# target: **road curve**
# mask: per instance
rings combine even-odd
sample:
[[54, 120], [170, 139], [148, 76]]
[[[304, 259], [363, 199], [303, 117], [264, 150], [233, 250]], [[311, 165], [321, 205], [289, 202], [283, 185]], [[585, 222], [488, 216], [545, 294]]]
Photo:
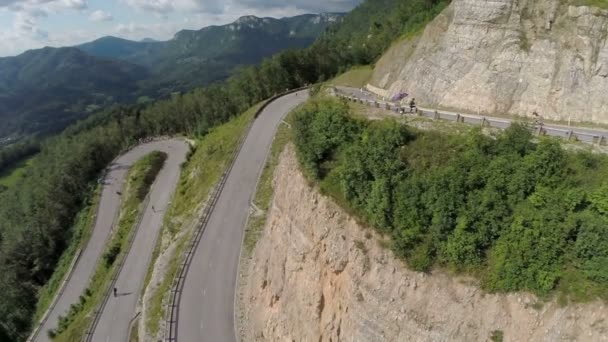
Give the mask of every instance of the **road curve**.
[[136, 314], [136, 308], [157, 238], [162, 227], [164, 215], [179, 180], [182, 162], [185, 162], [189, 146], [182, 140], [172, 140], [171, 144], [165, 145], [161, 142], [148, 146], [148, 152], [158, 150], [167, 153], [168, 157], [163, 168], [158, 175], [150, 190], [150, 199], [148, 205], [143, 209], [144, 213], [132, 244], [115, 284], [118, 295], [110, 297], [104, 307], [98, 322], [94, 327], [91, 341], [121, 341], [127, 341], [129, 336], [129, 324]]
[[[188, 144], [182, 140], [173, 139], [148, 143], [137, 146], [117, 159], [109, 166], [104, 182], [95, 223], [90, 240], [78, 259], [66, 284], [44, 322], [33, 337], [33, 341], [42, 342], [50, 341], [46, 331], [57, 327], [59, 316], [67, 313], [71, 304], [78, 303], [79, 297], [87, 287], [112, 230], [113, 221], [120, 207], [120, 196], [116, 193], [122, 190], [129, 168], [137, 161], [150, 152], [159, 151], [167, 153], [168, 157], [151, 190], [149, 203], [158, 211], [153, 213], [150, 208], [146, 208], [142, 223], [118, 281], [118, 288], [122, 293], [133, 292], [127, 296], [120, 297], [121, 306], [116, 306], [111, 299], [103, 313], [110, 312], [114, 318], [125, 320], [114, 326], [113, 330], [124, 332], [123, 325], [131, 319], [141, 286], [154, 245], [154, 241], [162, 221], [163, 210], [167, 205], [178, 181], [181, 165], [184, 161], [188, 150]], [[119, 339], [111, 339], [111, 341], [125, 341], [126, 337]], [[105, 327], [101, 320], [97, 328]]]
[[[559, 133], [559, 131], [564, 132], [572, 131], [586, 135], [593, 136], [598, 136], [608, 138], [608, 130], [599, 128], [579, 126], [575, 125], [571, 126], [551, 123], [544, 123], [543, 126], [546, 129], [552, 129]], [[357, 88], [341, 86], [334, 87], [341, 93], [350, 96], [354, 96], [361, 99], [369, 101], [378, 101], [382, 103], [386, 102], [378, 96], [366, 90]], [[511, 119], [502, 117], [495, 117], [487, 115], [482, 115], [487, 119], [491, 120], [496, 123], [501, 123], [497, 128], [505, 129], [509, 127], [512, 122], [519, 121], [522, 119], [520, 118]], [[476, 117], [481, 118], [481, 116], [473, 114], [460, 112], [460, 114], [466, 115], [470, 117]], [[440, 110], [441, 113], [446, 113], [456, 115], [458, 112]], [[548, 135], [555, 135], [555, 133], [547, 132]], [[565, 134], [561, 133], [558, 136], [562, 136]], [[426, 109], [429, 111], [434, 109]]]
[[234, 306], [235, 290], [238, 262], [245, 225], [253, 194], [276, 130], [284, 116], [296, 106], [308, 99], [308, 90], [280, 97], [269, 105], [254, 122], [241, 150], [237, 156], [233, 167], [228, 176], [224, 187], [212, 212], [185, 279], [183, 290], [180, 300], [177, 318], [177, 340], [181, 342], [227, 342], [236, 341], [234, 326]]

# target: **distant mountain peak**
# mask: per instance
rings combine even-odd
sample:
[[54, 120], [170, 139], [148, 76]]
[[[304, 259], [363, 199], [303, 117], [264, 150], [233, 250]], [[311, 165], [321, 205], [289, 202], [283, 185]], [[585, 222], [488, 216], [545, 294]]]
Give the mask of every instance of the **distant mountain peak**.
[[234, 23], [237, 24], [246, 24], [257, 23], [263, 21], [263, 19], [253, 15], [244, 15], [246, 16], [242, 16], [235, 21]]
[[324, 13], [319, 13], [318, 16], [320, 19], [326, 22], [335, 22], [339, 20], [344, 17], [345, 14], [343, 13], [336, 13], [326, 12]]

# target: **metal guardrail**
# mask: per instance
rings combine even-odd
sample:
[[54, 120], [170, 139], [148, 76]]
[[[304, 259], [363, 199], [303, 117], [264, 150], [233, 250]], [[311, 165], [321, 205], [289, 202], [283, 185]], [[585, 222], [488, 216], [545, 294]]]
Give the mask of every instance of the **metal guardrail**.
[[203, 234], [210, 219], [212, 212], [238, 156], [255, 120], [266, 108], [271, 103], [283, 96], [309, 88], [303, 87], [284, 92], [274, 96], [266, 101], [258, 110], [239, 141], [237, 148], [232, 152], [230, 164], [224, 172], [218, 184], [214, 189], [204, 210], [199, 224], [193, 239], [182, 257], [183, 261], [180, 265], [177, 275], [173, 280], [168, 307], [165, 314], [165, 321], [166, 323], [163, 340], [169, 342], [177, 340], [177, 327], [179, 316], [179, 307], [185, 279], [195, 253], [196, 249], [199, 244]]
[[[350, 101], [388, 110], [394, 111], [401, 114], [410, 114], [427, 117], [434, 119], [473, 124], [501, 129], [506, 129], [511, 125], [511, 121], [480, 115], [463, 114], [424, 108], [416, 108], [414, 112], [411, 112], [409, 107], [400, 106], [394, 103], [383, 101], [374, 101], [360, 98], [356, 96], [342, 94], [335, 90], [335, 94], [339, 97]], [[608, 142], [608, 136], [604, 135], [577, 131], [576, 128], [568, 129], [548, 126], [541, 124], [536, 124], [532, 126], [532, 131], [539, 136], [543, 135], [563, 138], [566, 140], [574, 140], [586, 143], [598, 145], [606, 145]]]

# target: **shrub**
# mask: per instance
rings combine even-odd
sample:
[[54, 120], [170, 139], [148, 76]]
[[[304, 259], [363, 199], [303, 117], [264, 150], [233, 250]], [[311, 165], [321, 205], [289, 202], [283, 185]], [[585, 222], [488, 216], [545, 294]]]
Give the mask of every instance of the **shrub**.
[[394, 250], [415, 270], [427, 271], [437, 264], [479, 275], [485, 288], [492, 291], [530, 290], [541, 295], [547, 295], [558, 286], [563, 278], [586, 280], [578, 283], [569, 282], [563, 289], [578, 294], [583, 292], [575, 286], [592, 286], [594, 293], [608, 299], [608, 184], [604, 180], [608, 170], [608, 158], [581, 153], [566, 153], [555, 140], [541, 140], [537, 145], [530, 141], [531, 135], [526, 125], [514, 124], [495, 139], [484, 136], [478, 129], [465, 136], [413, 131], [393, 121], [365, 122], [352, 119], [345, 104], [323, 99], [303, 108], [297, 115], [296, 144], [299, 159], [307, 172], [323, 184], [332, 183], [330, 195], [337, 196], [339, 202], [372, 226], [390, 233]]

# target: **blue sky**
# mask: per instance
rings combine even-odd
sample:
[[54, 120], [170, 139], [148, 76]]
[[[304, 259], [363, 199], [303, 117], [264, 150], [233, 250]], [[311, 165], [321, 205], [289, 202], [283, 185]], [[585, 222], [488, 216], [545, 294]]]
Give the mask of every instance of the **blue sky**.
[[137, 40], [148, 38], [163, 40], [170, 39], [180, 29], [198, 29], [206, 26], [230, 23], [243, 15], [279, 17], [308, 13], [348, 11], [358, 4], [361, 0], [0, 0], [0, 56], [16, 55], [26, 50], [48, 46], [68, 46], [78, 44], [108, 35]]

